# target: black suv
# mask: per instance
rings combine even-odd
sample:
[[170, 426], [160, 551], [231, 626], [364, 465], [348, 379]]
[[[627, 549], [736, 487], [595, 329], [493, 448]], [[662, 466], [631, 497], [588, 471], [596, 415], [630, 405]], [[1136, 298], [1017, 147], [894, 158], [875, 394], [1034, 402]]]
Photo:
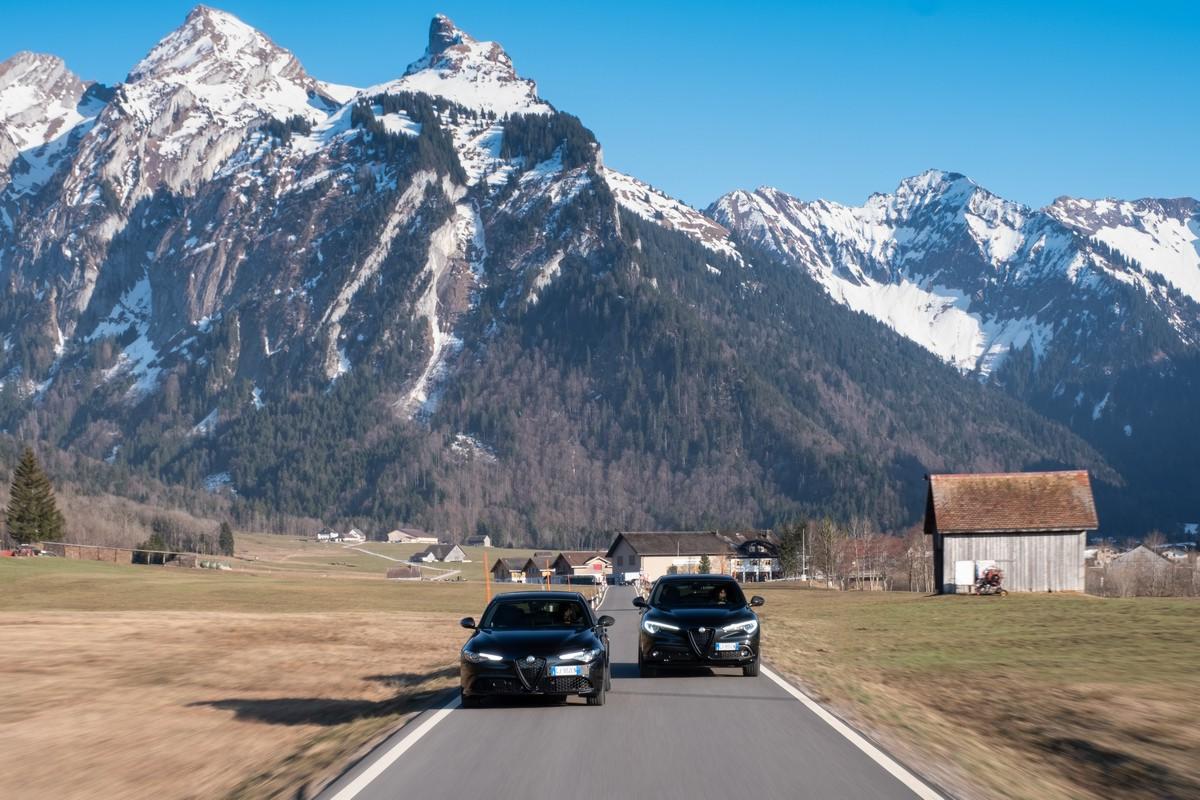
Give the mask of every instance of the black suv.
[[728, 575], [666, 575], [654, 583], [647, 600], [637, 596], [632, 603], [643, 610], [639, 633], [638, 666], [642, 677], [654, 676], [661, 667], [693, 667], [702, 666], [741, 667], [745, 676], [755, 676], [759, 674], [760, 628], [758, 617], [751, 608], [764, 604], [763, 598], [755, 596], [748, 603], [739, 584]]

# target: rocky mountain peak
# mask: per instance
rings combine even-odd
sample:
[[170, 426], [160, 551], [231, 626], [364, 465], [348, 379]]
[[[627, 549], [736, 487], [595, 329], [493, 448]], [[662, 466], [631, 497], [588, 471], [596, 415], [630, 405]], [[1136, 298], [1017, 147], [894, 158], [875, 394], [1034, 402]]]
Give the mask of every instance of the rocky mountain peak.
[[450, 47], [476, 41], [466, 33], [458, 28], [448, 17], [442, 14], [437, 14], [431, 21], [429, 33], [429, 40], [427, 51], [427, 55], [436, 55], [440, 54]]
[[444, 97], [465, 106], [482, 109], [500, 115], [515, 113], [546, 113], [553, 109], [537, 97], [536, 82], [518, 76], [511, 59], [500, 44], [492, 41], [478, 41], [457, 26], [447, 16], [439, 15], [431, 20], [428, 46], [422, 58], [410, 64], [402, 78], [380, 87], [376, 91], [402, 92], [420, 92]]

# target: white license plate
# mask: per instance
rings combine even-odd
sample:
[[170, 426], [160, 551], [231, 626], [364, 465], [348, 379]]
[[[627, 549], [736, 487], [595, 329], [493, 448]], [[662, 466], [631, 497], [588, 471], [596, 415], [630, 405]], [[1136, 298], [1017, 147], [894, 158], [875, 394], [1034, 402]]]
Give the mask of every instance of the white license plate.
[[551, 677], [583, 676], [583, 666], [555, 666], [551, 668]]
[[720, 642], [716, 644], [716, 650], [720, 652], [731, 651], [737, 651], [739, 647], [738, 643], [732, 642], [722, 643]]

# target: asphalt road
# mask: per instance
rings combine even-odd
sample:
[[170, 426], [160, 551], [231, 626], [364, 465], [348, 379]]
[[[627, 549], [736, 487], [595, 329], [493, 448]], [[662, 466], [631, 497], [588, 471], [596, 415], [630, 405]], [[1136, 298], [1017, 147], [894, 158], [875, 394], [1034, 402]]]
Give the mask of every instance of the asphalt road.
[[636, 664], [637, 613], [630, 588], [612, 587], [601, 611], [617, 619], [610, 632], [613, 685], [604, 707], [587, 707], [580, 698], [563, 705], [516, 702], [462, 710], [456, 702], [413, 721], [320, 796], [325, 800], [378, 800], [400, 798], [689, 798], [818, 798], [822, 800], [937, 797], [885, 756], [881, 765], [815, 711], [766, 675], [746, 679], [739, 670], [704, 670], [649, 679], [639, 679]]

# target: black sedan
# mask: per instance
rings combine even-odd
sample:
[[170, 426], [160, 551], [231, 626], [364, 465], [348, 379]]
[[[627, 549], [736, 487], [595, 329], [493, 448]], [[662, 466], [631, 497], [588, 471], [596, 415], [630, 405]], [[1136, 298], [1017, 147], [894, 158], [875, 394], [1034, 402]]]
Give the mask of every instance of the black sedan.
[[741, 667], [745, 676], [759, 675], [760, 638], [759, 621], [751, 607], [761, 606], [765, 600], [757, 596], [747, 601], [738, 583], [730, 577], [719, 575], [678, 575], [661, 577], [653, 586], [648, 599], [636, 597], [633, 604], [643, 610], [639, 636], [638, 665], [642, 677], [654, 676], [662, 667]]
[[487, 696], [541, 695], [565, 699], [572, 695], [584, 695], [589, 705], [602, 705], [611, 682], [607, 628], [615, 621], [609, 616], [596, 617], [582, 595], [575, 592], [539, 592], [504, 593], [490, 602], [477, 626], [473, 618], [462, 619], [462, 626], [474, 631], [462, 649], [460, 661], [462, 706], [475, 707]]

